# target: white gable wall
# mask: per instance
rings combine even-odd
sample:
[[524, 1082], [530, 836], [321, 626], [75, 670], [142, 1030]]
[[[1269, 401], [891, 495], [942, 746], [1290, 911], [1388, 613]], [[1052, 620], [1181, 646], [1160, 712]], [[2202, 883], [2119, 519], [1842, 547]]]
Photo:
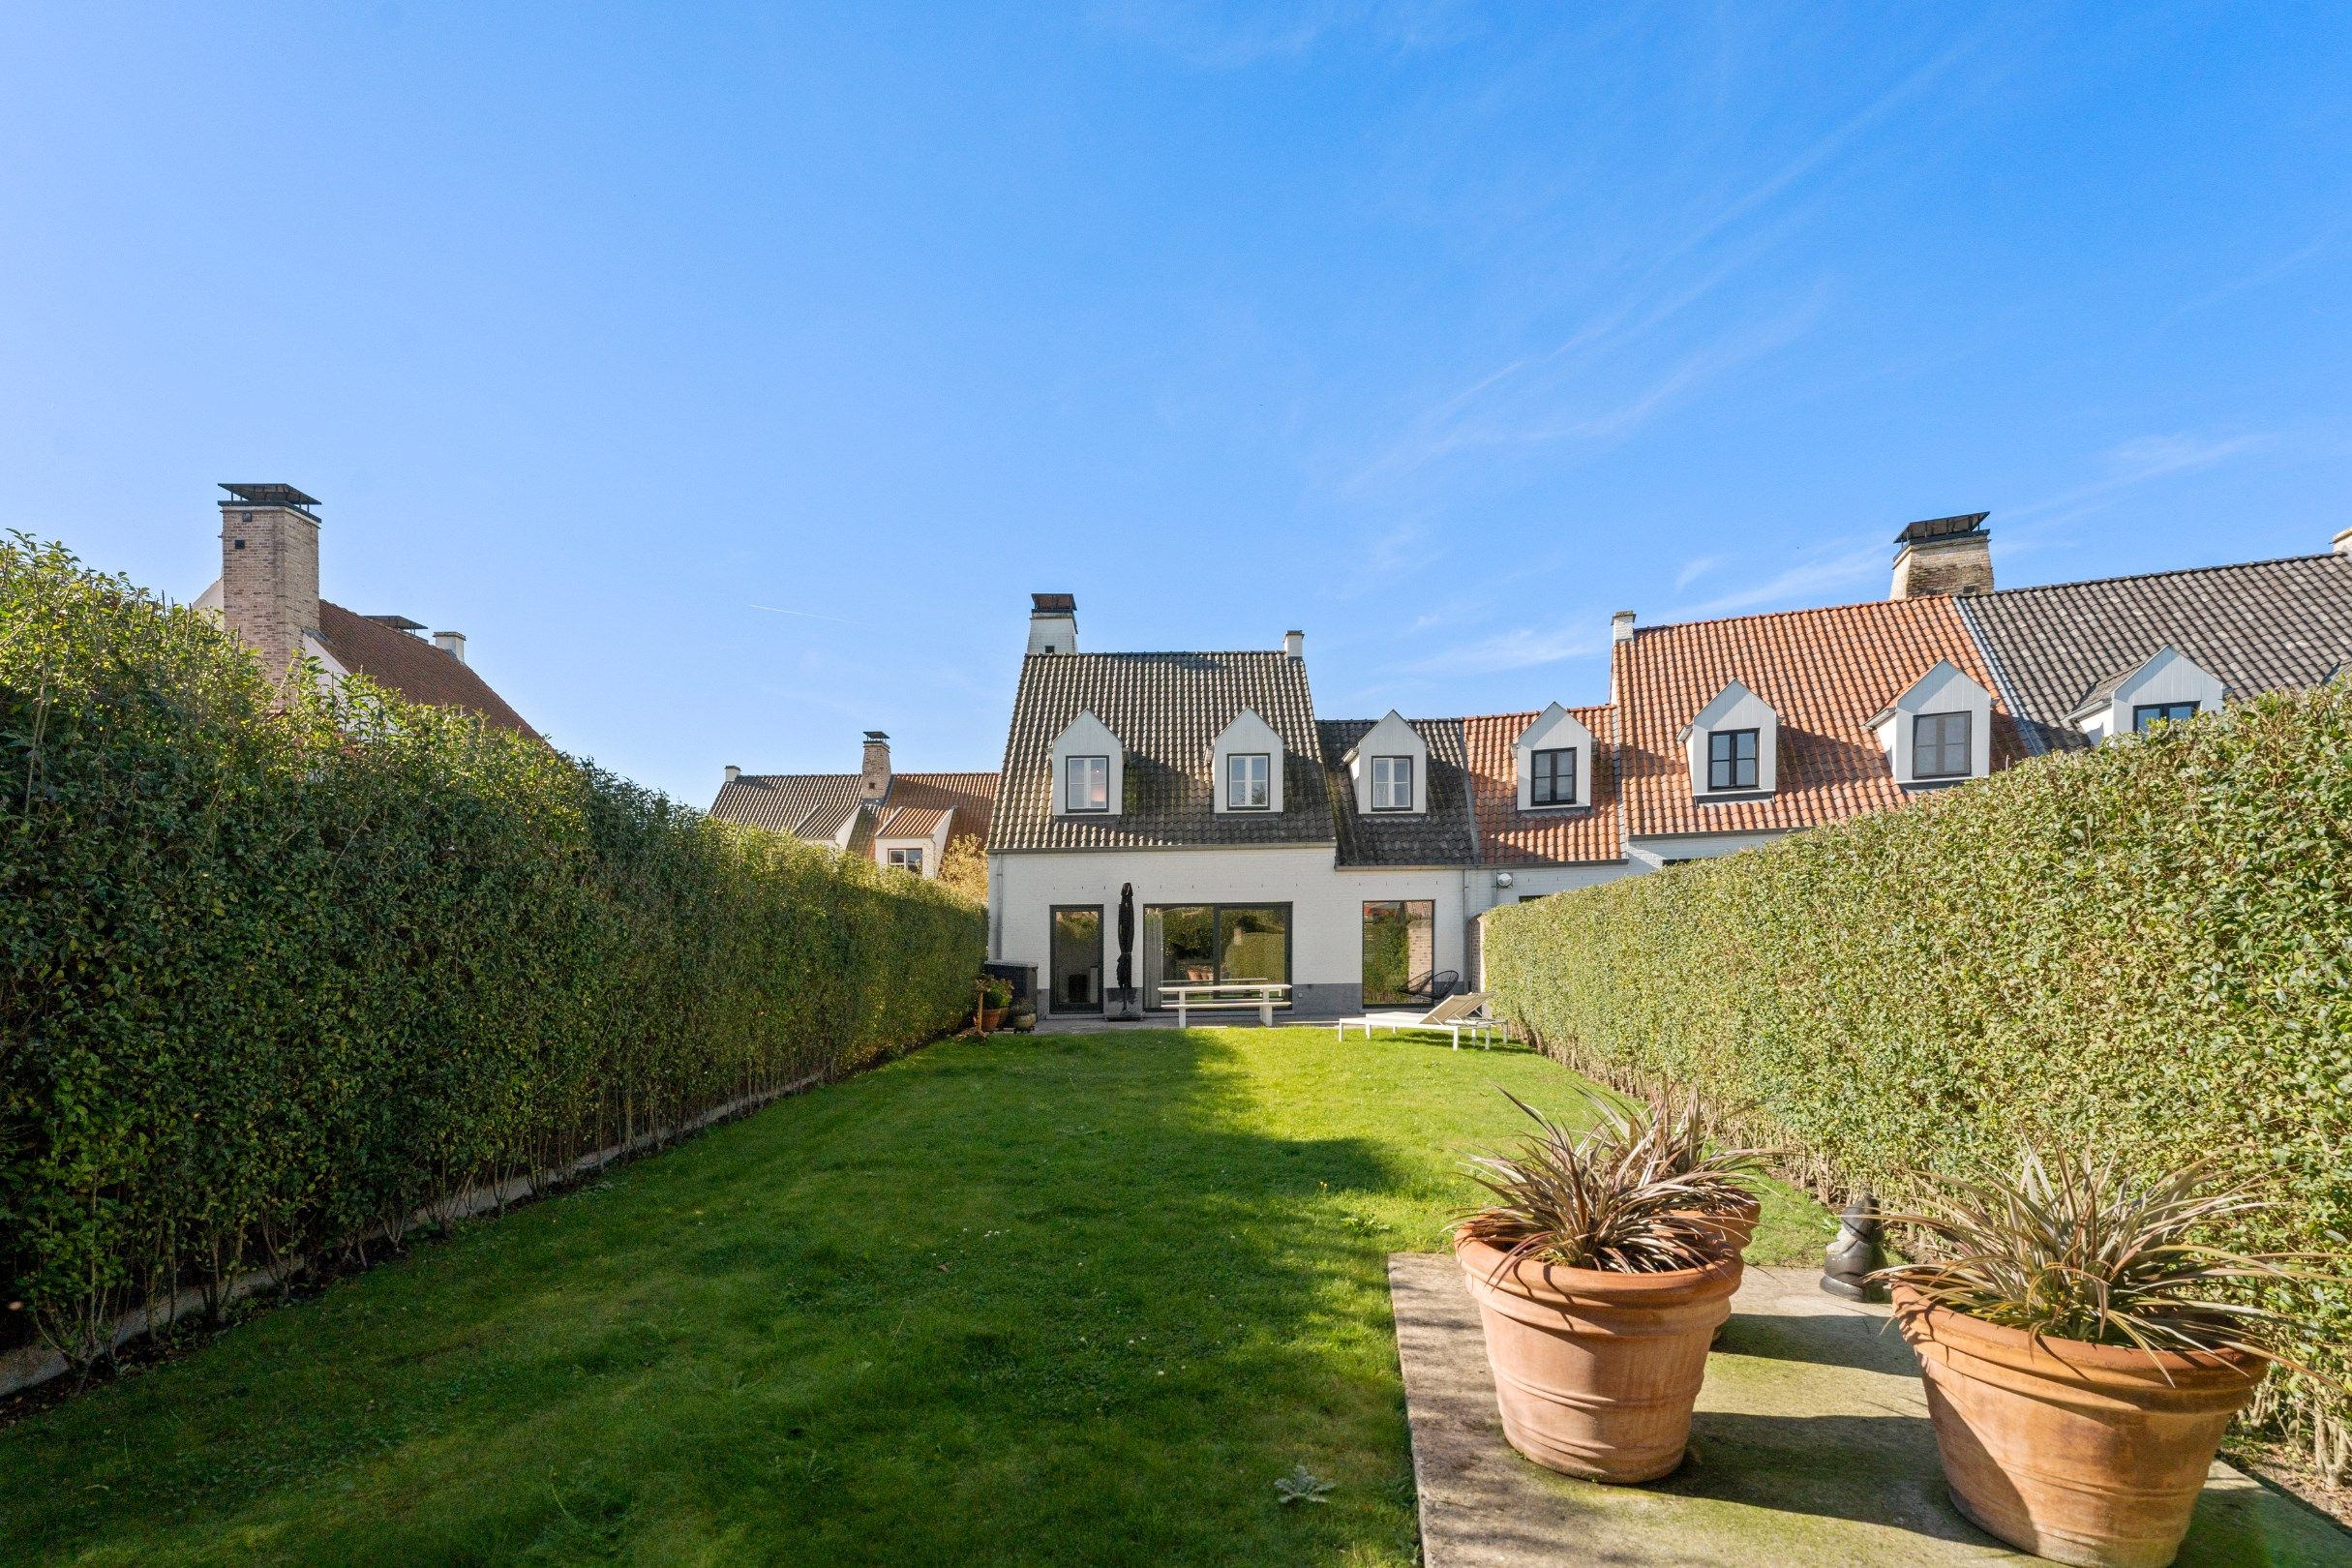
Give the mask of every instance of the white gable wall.
[[[1702, 799], [1730, 794], [1770, 794], [1776, 789], [1777, 713], [1766, 702], [1736, 679], [1729, 684], [1697, 714], [1683, 733], [1689, 779], [1694, 796]], [[1752, 730], [1758, 731], [1757, 784], [1754, 792], [1709, 792], [1708, 787], [1708, 736], [1717, 731]]]
[[1394, 709], [1358, 741], [1346, 759], [1358, 812], [1372, 816], [1372, 758], [1376, 756], [1410, 756], [1413, 760], [1413, 795], [1410, 812], [1384, 810], [1378, 816], [1421, 815], [1427, 810], [1429, 776], [1429, 753], [1425, 740]]
[[1590, 730], [1556, 701], [1532, 722], [1514, 744], [1514, 766], [1519, 810], [1554, 809], [1550, 805], [1536, 807], [1532, 800], [1532, 755], [1537, 751], [1573, 747], [1577, 750], [1573, 806], [1580, 807], [1591, 804], [1591, 769], [1597, 742]]
[[2118, 686], [2111, 704], [2081, 720], [2082, 731], [2095, 742], [2134, 733], [2134, 709], [2140, 706], [2186, 702], [2196, 702], [2200, 713], [2217, 710], [2223, 705], [2225, 690], [2220, 680], [2173, 648], [2162, 648]]
[[1120, 815], [1124, 805], [1124, 747], [1115, 735], [1092, 711], [1081, 711], [1054, 741], [1051, 760], [1051, 798], [1054, 816], [1068, 815], [1065, 760], [1071, 756], [1108, 756], [1107, 776], [1107, 813], [1086, 812], [1081, 815]]
[[1915, 769], [1915, 719], [1921, 715], [1964, 712], [1970, 715], [1970, 777], [1984, 777], [1990, 772], [1991, 693], [1947, 661], [1941, 661], [1896, 699], [1875, 733], [1889, 761], [1891, 775], [1900, 785], [1950, 783], [1949, 779], [1916, 779]]
[[[1283, 811], [1284, 750], [1281, 738], [1263, 718], [1245, 707], [1213, 742], [1212, 772], [1215, 812], [1223, 813], [1233, 809], [1229, 800], [1229, 782], [1226, 760], [1231, 755], [1264, 754], [1269, 757], [1268, 805], [1262, 810], [1268, 814]], [[1245, 808], [1245, 814], [1258, 815], [1261, 808]]]

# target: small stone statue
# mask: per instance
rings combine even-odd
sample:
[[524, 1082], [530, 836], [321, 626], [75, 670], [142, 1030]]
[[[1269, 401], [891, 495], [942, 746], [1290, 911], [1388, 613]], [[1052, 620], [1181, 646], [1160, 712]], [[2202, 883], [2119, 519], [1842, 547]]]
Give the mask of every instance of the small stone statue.
[[1867, 1191], [1858, 1194], [1843, 1213], [1838, 1233], [1825, 1251], [1825, 1268], [1820, 1283], [1823, 1290], [1845, 1299], [1867, 1302], [1884, 1302], [1888, 1298], [1885, 1286], [1868, 1279], [1869, 1274], [1884, 1266], [1883, 1230], [1875, 1196]]

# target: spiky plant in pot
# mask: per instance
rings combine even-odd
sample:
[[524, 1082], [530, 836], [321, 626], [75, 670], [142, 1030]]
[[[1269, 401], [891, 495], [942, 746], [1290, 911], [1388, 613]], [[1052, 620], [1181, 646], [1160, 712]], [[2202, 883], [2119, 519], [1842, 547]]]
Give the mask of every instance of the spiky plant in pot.
[[1735, 1252], [1744, 1250], [1762, 1214], [1756, 1182], [1772, 1151], [1724, 1146], [1713, 1134], [1717, 1122], [1695, 1093], [1677, 1105], [1660, 1092], [1629, 1106], [1597, 1100], [1595, 1122], [1585, 1140], [1592, 1148], [1618, 1160], [1636, 1160], [1664, 1176], [1682, 1180], [1696, 1190], [1692, 1207], [1714, 1222], [1717, 1236]]
[[1667, 1474], [1682, 1460], [1712, 1333], [1725, 1321], [1741, 1264], [1721, 1243], [1719, 1222], [1703, 1211], [1707, 1183], [1671, 1172], [1667, 1150], [1639, 1127], [1627, 1137], [1582, 1135], [1512, 1097], [1536, 1128], [1513, 1153], [1476, 1156], [1468, 1168], [1491, 1201], [1458, 1218], [1452, 1228], [1456, 1253], [1480, 1314], [1506, 1436], [1523, 1455], [1548, 1467], [1594, 1480], [1636, 1483]]
[[1960, 1175], [1916, 1177], [1928, 1199], [1920, 1212], [1888, 1217], [1929, 1235], [1942, 1255], [1879, 1271], [1894, 1288], [1897, 1319], [1919, 1355], [1947, 1480], [1962, 1512], [2004, 1540], [2060, 1561], [2112, 1568], [2158, 1568], [2173, 1561], [2222, 1432], [2273, 1362], [2298, 1368], [2287, 1347], [2317, 1331], [2293, 1315], [2224, 1296], [2233, 1286], [2320, 1280], [2299, 1266], [2307, 1255], [2231, 1251], [2202, 1238], [2271, 1206], [2256, 1191], [2224, 1183], [2207, 1161], [2152, 1178], [2137, 1178], [2078, 1152], [2052, 1157], [2028, 1149], [2014, 1178], [1983, 1164]]

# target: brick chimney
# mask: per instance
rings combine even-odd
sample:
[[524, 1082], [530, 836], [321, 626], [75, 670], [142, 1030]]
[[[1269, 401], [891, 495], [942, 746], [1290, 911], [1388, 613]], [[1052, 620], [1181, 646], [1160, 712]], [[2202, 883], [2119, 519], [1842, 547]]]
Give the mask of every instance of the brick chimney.
[[1995, 588], [1989, 550], [1989, 531], [1981, 526], [1990, 513], [1977, 513], [1913, 522], [1897, 535], [1890, 599], [1991, 592]]
[[1072, 653], [1077, 652], [1073, 595], [1065, 593], [1033, 593], [1027, 652], [1031, 654], [1049, 653]]
[[283, 483], [222, 484], [230, 498], [220, 502], [222, 525], [222, 612], [225, 626], [256, 653], [272, 678], [280, 678], [303, 650], [304, 634], [317, 635], [319, 618], [319, 521], [312, 510], [318, 501]]
[[887, 797], [891, 781], [891, 772], [889, 738], [885, 732], [869, 731], [864, 733], [861, 771], [860, 799], [866, 801], [877, 801]]

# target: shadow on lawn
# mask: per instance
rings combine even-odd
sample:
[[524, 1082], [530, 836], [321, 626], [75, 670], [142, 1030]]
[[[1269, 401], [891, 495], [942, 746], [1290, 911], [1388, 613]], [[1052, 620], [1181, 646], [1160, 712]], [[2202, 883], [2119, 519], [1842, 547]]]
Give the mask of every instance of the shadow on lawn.
[[[579, 1192], [510, 1216], [230, 1334], [205, 1351], [0, 1432], [0, 1534], [37, 1555], [104, 1553], [140, 1560], [438, 1561], [644, 1554], [827, 1562], [1220, 1562], [1348, 1554], [1409, 1561], [1414, 1528], [1387, 1325], [1383, 1237], [1360, 1211], [1417, 1181], [1370, 1137], [1267, 1131], [1268, 1106], [1217, 1036], [1156, 1032], [960, 1043], [760, 1113]], [[1321, 1507], [1279, 1508], [1272, 1482], [1300, 1463], [1342, 1486]]]

